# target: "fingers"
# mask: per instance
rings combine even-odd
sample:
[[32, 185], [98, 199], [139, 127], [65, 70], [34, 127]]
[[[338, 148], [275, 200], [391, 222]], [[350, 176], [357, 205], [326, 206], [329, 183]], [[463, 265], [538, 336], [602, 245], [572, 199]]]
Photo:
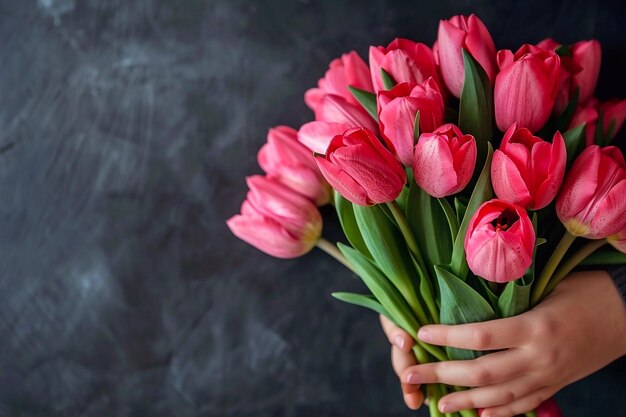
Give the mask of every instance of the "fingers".
[[420, 384], [437, 383], [470, 387], [484, 386], [507, 381], [524, 373], [526, 361], [524, 356], [525, 352], [519, 349], [512, 349], [486, 355], [475, 360], [449, 361], [423, 364], [406, 368], [401, 375], [401, 380], [406, 383]]
[[505, 406], [512, 403], [544, 387], [539, 383], [537, 375], [526, 375], [507, 382], [454, 393], [447, 395], [440, 400], [439, 405], [439, 409], [443, 412], [449, 413], [465, 409], [484, 408], [500, 406]]
[[508, 404], [484, 409], [481, 414], [481, 417], [512, 417], [519, 414], [523, 414], [535, 409], [537, 407], [545, 400], [553, 395], [558, 390], [551, 387], [546, 387], [518, 399]]
[[401, 384], [405, 402], [408, 408], [412, 410], [417, 410], [421, 406], [424, 401], [424, 396], [421, 391], [419, 386], [407, 384]]
[[430, 325], [422, 327], [418, 333], [418, 338], [425, 342], [436, 345], [455, 347], [464, 349], [479, 350], [498, 350], [521, 346], [528, 339], [530, 332], [527, 320], [521, 315], [514, 317], [489, 321], [485, 322], [451, 326], [447, 325]]
[[397, 346], [401, 351], [406, 352], [410, 352], [412, 347], [415, 342], [413, 338], [406, 332], [398, 327], [390, 320], [382, 315], [380, 315], [380, 319], [382, 327], [388, 339], [391, 344]]
[[408, 368], [415, 365], [417, 363], [414, 355], [411, 353], [404, 352], [399, 349], [396, 345], [392, 345], [391, 353], [392, 365], [395, 372], [398, 377], [401, 377], [402, 373]]

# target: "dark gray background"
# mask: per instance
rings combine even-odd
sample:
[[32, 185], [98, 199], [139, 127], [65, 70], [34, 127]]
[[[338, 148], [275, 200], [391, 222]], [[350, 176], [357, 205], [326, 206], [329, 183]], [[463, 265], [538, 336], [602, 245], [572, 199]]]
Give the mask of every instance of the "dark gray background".
[[[499, 47], [513, 47], [551, 35], [566, 43], [597, 36], [605, 45], [600, 97], [626, 97], [624, 9], [620, 2], [561, 1], [371, 1], [43, 0], [0, 0], [0, 416], [178, 416], [409, 416], [389, 364], [388, 347], [374, 315], [331, 300], [330, 291], [360, 289], [359, 281], [317, 251], [302, 259], [287, 261], [272, 259], [232, 237], [223, 222], [238, 210], [245, 193], [244, 175], [260, 172], [254, 159], [269, 127], [282, 123], [296, 127], [313, 117], [301, 100], [305, 90], [316, 83], [331, 59], [352, 48], [366, 56], [369, 44], [385, 44], [398, 35], [433, 43], [439, 18], [475, 11], [487, 23]], [[563, 391], [559, 398], [568, 417], [626, 416], [626, 364], [623, 360]]]

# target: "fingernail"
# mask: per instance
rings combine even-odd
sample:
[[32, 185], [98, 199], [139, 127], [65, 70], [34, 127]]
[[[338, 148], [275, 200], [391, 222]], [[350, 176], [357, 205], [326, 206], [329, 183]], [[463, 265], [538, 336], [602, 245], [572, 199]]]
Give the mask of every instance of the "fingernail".
[[407, 383], [412, 384], [421, 384], [422, 382], [420, 376], [416, 373], [410, 373], [407, 377], [406, 379]]
[[400, 348], [401, 349], [403, 349], [404, 345], [405, 342], [403, 337], [400, 335], [396, 335], [394, 339], [396, 346]]
[[429, 331], [427, 329], [421, 328], [418, 332], [418, 338], [423, 341], [427, 342], [431, 340], [431, 335]]
[[454, 407], [453, 404], [449, 403], [441, 403], [440, 402], [439, 407], [440, 412], [444, 413], [448, 413], [453, 411]]

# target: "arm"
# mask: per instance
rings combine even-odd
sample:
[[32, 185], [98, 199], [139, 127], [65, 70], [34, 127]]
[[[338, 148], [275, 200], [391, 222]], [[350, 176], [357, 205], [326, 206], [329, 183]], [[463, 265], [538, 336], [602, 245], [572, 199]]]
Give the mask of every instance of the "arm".
[[[432, 344], [479, 350], [500, 350], [475, 360], [446, 362], [420, 365], [408, 365], [408, 354], [404, 353], [413, 344], [408, 335], [389, 323], [385, 325], [386, 332], [395, 344], [394, 365], [402, 383], [406, 401], [411, 409], [421, 404], [423, 397], [412, 390], [420, 384], [438, 382], [475, 388], [450, 394], [441, 399], [439, 405], [444, 413], [469, 408], [485, 408], [482, 417], [507, 417], [529, 411], [562, 388], [600, 369], [626, 353], [626, 305], [609, 274], [604, 271], [575, 272], [558, 286], [553, 293], [532, 310], [511, 318], [458, 326], [430, 325], [421, 329], [417, 337]], [[403, 346], [397, 346], [396, 340], [403, 340]]]

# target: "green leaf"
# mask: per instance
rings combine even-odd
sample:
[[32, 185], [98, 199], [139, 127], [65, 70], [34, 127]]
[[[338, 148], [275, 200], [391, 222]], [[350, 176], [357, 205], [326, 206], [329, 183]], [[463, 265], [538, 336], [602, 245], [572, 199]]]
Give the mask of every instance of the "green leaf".
[[594, 252], [586, 258], [579, 264], [582, 266], [607, 266], [622, 265], [626, 264], [626, 254], [620, 252], [615, 249], [611, 248], [612, 249], [606, 249], [598, 250]]
[[[435, 269], [440, 290], [441, 302], [440, 320], [442, 324], [464, 324], [491, 320], [496, 318], [496, 314], [488, 302], [477, 292], [460, 278], [456, 276], [444, 268], [438, 265]], [[481, 353], [462, 349], [448, 348], [449, 357], [454, 360], [469, 359], [473, 359], [481, 355]]]
[[568, 104], [558, 117], [555, 124], [555, 129], [562, 132], [566, 130], [573, 118], [576, 108], [578, 104], [580, 94], [580, 90], [577, 86]]
[[468, 199], [461, 199], [460, 197], [456, 197], [454, 200], [455, 210], [457, 219], [459, 223], [461, 223], [467, 209], [467, 205], [469, 201]]
[[380, 205], [366, 207], [353, 205], [356, 221], [364, 241], [375, 263], [380, 269], [393, 283], [416, 313], [420, 311], [419, 304], [415, 290], [414, 275], [409, 251], [400, 232], [384, 212]]
[[563, 135], [564, 141], [565, 141], [567, 157], [567, 167], [566, 169], [570, 167], [573, 162], [582, 151], [585, 145], [585, 138], [586, 124], [581, 124], [567, 131]]
[[348, 88], [354, 97], [376, 122], [378, 122], [377, 103], [376, 94], [363, 90], [350, 86]]
[[393, 78], [385, 69], [381, 68], [381, 75], [383, 83], [384, 86], [386, 90], [390, 90], [397, 84], [395, 80]]
[[467, 262], [465, 257], [464, 244], [465, 235], [466, 235], [470, 220], [479, 206], [493, 197], [493, 192], [490, 177], [490, 170], [493, 151], [490, 143], [488, 143], [487, 157], [479, 178], [473, 191], [467, 206], [454, 243], [450, 265], [452, 272], [457, 276], [463, 279], [467, 276], [468, 270]]
[[519, 285], [516, 281], [512, 281], [506, 284], [505, 289], [500, 296], [498, 300], [498, 308], [501, 318], [511, 317], [521, 313], [527, 311], [530, 305], [530, 299], [531, 285]]
[[420, 126], [419, 128], [420, 120], [420, 113], [419, 109], [416, 113], [415, 119], [414, 122], [414, 131], [413, 129], [414, 135], [414, 145], [417, 144], [420, 134]]
[[[450, 260], [449, 258], [452, 251], [452, 239], [450, 235], [442, 232], [450, 228], [444, 211], [438, 199], [433, 197], [428, 194], [414, 181], [410, 186], [409, 195], [407, 205], [407, 219], [410, 227], [417, 242], [420, 253], [424, 256], [426, 263], [431, 269], [434, 265], [441, 264], [447, 264]], [[430, 269], [429, 273], [432, 277], [434, 270]]]
[[438, 198], [439, 202], [445, 214], [451, 234], [453, 242], [456, 237], [458, 233], [459, 225], [459, 221], [455, 214], [454, 210], [452, 208], [446, 198]]
[[381, 305], [388, 313], [388, 317], [395, 323], [410, 334], [415, 334], [419, 328], [419, 324], [407, 303], [398, 290], [380, 270], [367, 258], [357, 251], [339, 242], [338, 246], [343, 255], [346, 257], [371, 292]]
[[330, 294], [335, 298], [346, 303], [351, 304], [369, 309], [389, 318], [389, 314], [382, 305], [378, 302], [374, 296], [365, 294], [360, 294], [345, 292], [334, 292]]
[[347, 239], [352, 246], [371, 259], [372, 257], [364, 241], [358, 226], [353, 209], [353, 204], [342, 196], [335, 190], [333, 190], [335, 207], [342, 228]]
[[464, 49], [462, 50], [465, 73], [465, 77], [460, 99], [459, 108], [459, 120], [458, 125], [462, 132], [466, 134], [471, 134], [475, 137], [477, 146], [477, 167], [484, 161], [487, 151], [487, 145], [488, 141], [492, 140], [493, 114], [494, 114], [492, 89], [490, 81], [486, 73], [479, 63]]
[[[403, 212], [406, 213], [407, 204], [408, 202], [409, 192], [409, 188], [408, 186], [404, 186], [400, 194], [396, 200], [396, 201], [400, 207]], [[394, 224], [396, 223], [394, 219]]]

